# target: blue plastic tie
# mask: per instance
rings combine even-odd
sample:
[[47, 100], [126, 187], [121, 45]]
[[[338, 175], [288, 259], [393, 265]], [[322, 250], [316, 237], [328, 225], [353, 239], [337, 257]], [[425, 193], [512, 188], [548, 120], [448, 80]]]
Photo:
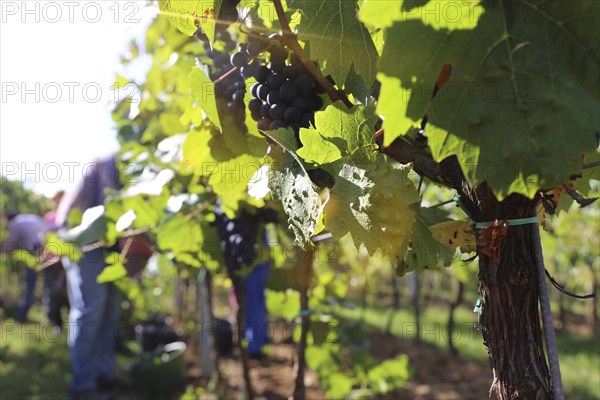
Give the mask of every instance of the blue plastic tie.
[[473, 310], [474, 313], [481, 313], [481, 299], [479, 295], [477, 301]]
[[304, 310], [300, 310], [299, 312], [299, 316], [301, 317], [311, 315], [315, 313], [315, 310], [313, 309], [306, 309]]
[[[515, 226], [529, 224], [538, 224], [539, 221], [537, 216], [538, 215], [526, 218], [512, 219], [507, 220], [508, 227], [509, 226]], [[491, 225], [495, 223], [495, 221], [489, 221], [485, 222], [475, 222], [475, 228], [477, 229], [481, 229]]]

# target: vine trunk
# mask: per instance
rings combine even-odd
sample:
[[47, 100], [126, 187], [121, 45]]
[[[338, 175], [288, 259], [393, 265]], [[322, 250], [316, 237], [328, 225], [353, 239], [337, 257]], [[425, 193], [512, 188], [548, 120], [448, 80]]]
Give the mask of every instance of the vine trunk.
[[[544, 351], [539, 309], [540, 293], [538, 285], [538, 271], [536, 265], [535, 251], [539, 245], [539, 237], [534, 230], [540, 229], [535, 223], [517, 226], [509, 226], [506, 236], [502, 239], [500, 261], [496, 262], [479, 250], [479, 290], [482, 305], [479, 323], [488, 352], [490, 365], [493, 372], [493, 381], [490, 391], [500, 400], [528, 399], [552, 399], [551, 379]], [[534, 215], [535, 202], [524, 198], [512, 197], [501, 203], [493, 200], [497, 204], [486, 204], [479, 203], [481, 220], [492, 220], [499, 217], [513, 219]]]

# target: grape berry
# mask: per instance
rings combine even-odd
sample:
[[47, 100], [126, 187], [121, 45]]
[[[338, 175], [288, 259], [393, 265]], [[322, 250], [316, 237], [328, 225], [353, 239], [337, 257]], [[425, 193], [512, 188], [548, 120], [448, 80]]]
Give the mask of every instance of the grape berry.
[[[274, 130], [284, 127], [293, 129], [300, 144], [299, 132], [301, 127], [307, 128], [314, 124], [314, 113], [325, 105], [320, 94], [326, 93], [324, 88], [315, 81], [302, 62], [287, 50], [276, 42], [278, 35], [248, 37], [249, 41], [238, 46], [227, 30], [217, 33], [217, 42], [223, 42], [224, 51], [214, 50], [207, 41], [204, 45], [208, 57], [212, 59], [210, 78], [214, 81], [219, 80], [215, 85], [219, 115], [233, 118], [234, 123], [244, 132], [248, 132], [245, 124], [246, 112], [244, 100], [246, 92], [245, 80], [254, 77], [257, 82], [251, 87], [250, 92], [253, 98], [246, 105], [252, 119], [257, 122], [258, 129], [263, 131]], [[310, 179], [321, 188], [333, 186], [333, 177], [321, 168], [308, 171]], [[237, 51], [230, 55], [228, 51], [238, 47]], [[227, 76], [220, 79], [234, 68], [238, 68]]]
[[240, 269], [242, 265], [251, 266], [256, 260], [259, 248], [258, 243], [265, 240], [267, 237], [261, 237], [261, 229], [265, 224], [278, 222], [277, 211], [268, 208], [252, 209], [241, 209], [236, 218], [231, 219], [223, 212], [220, 201], [215, 208], [215, 218], [213, 225], [217, 228], [217, 232], [220, 239], [222, 255], [224, 263], [232, 279], [240, 276], [234, 273]]
[[[291, 127], [298, 137], [300, 127], [308, 127], [314, 123], [314, 112], [323, 106], [323, 99], [317, 94], [324, 92], [308, 72], [303, 64], [292, 56], [288, 50], [278, 45], [272, 45], [273, 41], [277, 36], [272, 35], [267, 39], [261, 36], [251, 36], [247, 45], [231, 56], [231, 64], [243, 70], [242, 74], [247, 80], [250, 75], [256, 79], [257, 83], [252, 86], [251, 93], [254, 98], [247, 105], [252, 118], [256, 121], [260, 130], [273, 130], [282, 127]], [[269, 62], [256, 58], [268, 52]]]
[[240, 44], [239, 49], [245, 51], [239, 51], [230, 56], [228, 50], [232, 50], [238, 47], [236, 42], [228, 31], [222, 31], [217, 34], [216, 43], [221, 42], [226, 50], [222, 51], [212, 49], [209, 42], [204, 42], [204, 47], [207, 52], [207, 56], [212, 60], [212, 65], [210, 69], [210, 77], [213, 81], [218, 79], [230, 71], [236, 66], [238, 69], [220, 81], [215, 84], [215, 95], [217, 99], [217, 105], [220, 116], [230, 116], [233, 120], [235, 125], [244, 132], [248, 130], [245, 124], [245, 108], [244, 99], [246, 91], [242, 66], [246, 66], [249, 60], [248, 56], [245, 52], [246, 46]]

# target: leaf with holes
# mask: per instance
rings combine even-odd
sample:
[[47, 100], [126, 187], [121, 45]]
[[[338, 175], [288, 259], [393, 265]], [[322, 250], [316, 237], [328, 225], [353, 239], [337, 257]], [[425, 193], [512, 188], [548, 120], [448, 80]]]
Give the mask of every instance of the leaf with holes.
[[[311, 238], [316, 232], [322, 214], [323, 206], [321, 199], [302, 164], [298, 158], [288, 151], [279, 146], [271, 148], [270, 156], [272, 160], [269, 179], [269, 186], [275, 198], [281, 201], [285, 212], [288, 216], [289, 229], [294, 233], [297, 243], [306, 250], [306, 246], [312, 245]], [[290, 142], [292, 139], [286, 140], [282, 142]]]
[[380, 247], [388, 257], [400, 259], [404, 258], [415, 218], [409, 206], [419, 201], [417, 190], [408, 175], [411, 169], [407, 166], [402, 166], [380, 155], [379, 162], [360, 166], [342, 163], [324, 210], [324, 226], [338, 239], [350, 232], [356, 248], [363, 244], [371, 256]]

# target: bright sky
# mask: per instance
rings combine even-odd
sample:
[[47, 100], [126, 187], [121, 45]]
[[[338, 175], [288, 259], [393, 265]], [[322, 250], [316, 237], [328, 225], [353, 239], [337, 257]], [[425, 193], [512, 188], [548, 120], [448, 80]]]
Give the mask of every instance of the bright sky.
[[58, 189], [67, 189], [74, 185], [85, 169], [85, 165], [96, 157], [118, 149], [116, 134], [110, 113], [116, 93], [111, 87], [114, 83], [116, 72], [137, 80], [144, 76], [145, 70], [143, 65], [125, 73], [121, 69], [118, 58], [127, 51], [129, 41], [134, 37], [142, 39], [146, 27], [157, 10], [155, 5], [147, 6], [146, 1], [113, 0], [91, 1], [19, 1], [1, 0], [0, 8], [0, 173], [10, 179], [26, 182], [26, 186], [51, 197]]

